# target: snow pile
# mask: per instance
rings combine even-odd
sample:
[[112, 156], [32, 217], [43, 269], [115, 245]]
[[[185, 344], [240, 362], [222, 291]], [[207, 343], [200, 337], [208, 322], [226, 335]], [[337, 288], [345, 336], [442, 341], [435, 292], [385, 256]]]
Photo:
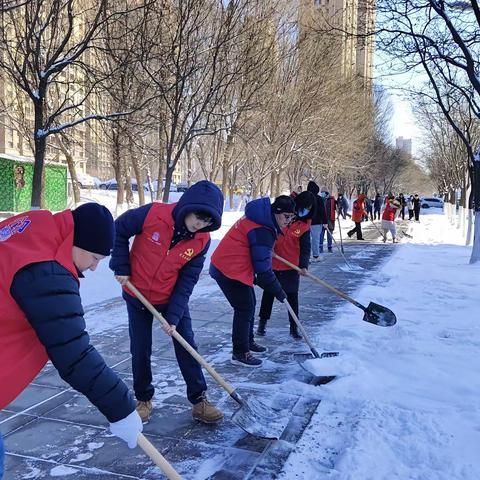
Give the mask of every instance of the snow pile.
[[379, 285], [366, 285], [353, 296], [365, 305], [371, 300], [390, 307], [397, 314], [398, 324], [387, 329], [362, 322], [362, 312], [350, 305], [343, 306], [335, 323], [326, 326], [314, 343], [326, 350], [339, 350], [352, 358], [352, 368], [349, 374], [319, 388], [323, 393], [323, 399], [309, 426], [287, 462], [280, 478], [286, 479], [323, 477], [346, 480], [396, 478], [400, 479], [477, 480], [480, 476], [480, 459], [477, 452], [480, 441], [480, 404], [478, 400], [480, 360], [480, 298], [476, 289], [480, 282], [480, 265], [469, 265], [470, 248], [462, 246], [461, 234], [441, 215], [422, 215], [420, 224], [414, 224], [412, 230], [414, 238], [399, 246], [393, 256], [380, 271], [372, 273], [372, 280], [383, 279]]

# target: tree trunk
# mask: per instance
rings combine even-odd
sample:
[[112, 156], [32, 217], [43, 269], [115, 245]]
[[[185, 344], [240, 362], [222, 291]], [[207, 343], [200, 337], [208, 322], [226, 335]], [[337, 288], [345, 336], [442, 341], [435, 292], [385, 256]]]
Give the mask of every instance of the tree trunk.
[[72, 188], [75, 207], [80, 201], [80, 192], [79, 185], [76, 173], [75, 164], [72, 156], [70, 152], [62, 148], [64, 154], [67, 162], [67, 166], [70, 174], [72, 184]]
[[38, 139], [36, 133], [35, 136], [34, 167], [32, 185], [31, 208], [33, 211], [44, 207], [44, 197], [43, 193], [44, 175], [44, 166], [46, 150], [46, 137], [43, 136]]
[[138, 196], [139, 200], [139, 205], [144, 205], [145, 201], [144, 182], [143, 173], [140, 168], [138, 160], [131, 148], [129, 148], [130, 153], [132, 165], [137, 183]]
[[477, 263], [480, 259], [480, 154], [477, 154], [473, 163], [474, 167], [473, 170], [473, 179], [472, 186], [474, 202], [475, 219], [474, 228], [474, 238], [473, 247], [470, 259], [470, 264]]

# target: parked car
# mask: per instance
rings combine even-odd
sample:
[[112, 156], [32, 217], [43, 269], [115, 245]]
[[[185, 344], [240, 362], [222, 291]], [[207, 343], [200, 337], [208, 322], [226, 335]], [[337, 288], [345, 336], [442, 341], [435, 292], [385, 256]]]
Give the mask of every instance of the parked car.
[[[99, 188], [103, 190], [118, 190], [118, 184], [116, 179], [112, 178], [99, 184]], [[131, 179], [132, 187], [132, 191], [138, 191], [138, 185], [136, 180], [135, 179]]]
[[434, 197], [422, 197], [421, 202], [421, 207], [424, 208], [432, 208], [430, 207], [437, 208], [443, 208], [444, 206], [444, 202], [442, 199]]
[[177, 192], [185, 192], [189, 187], [187, 182], [180, 182], [176, 184]]
[[[169, 191], [172, 192], [177, 192], [177, 186], [173, 181], [170, 185]], [[158, 189], [158, 181], [154, 180], [156, 181], [152, 181], [152, 184], [153, 192], [156, 193]], [[147, 181], [144, 185], [144, 189], [147, 193], [149, 190], [149, 185]], [[162, 191], [164, 191], [165, 185], [165, 180], [164, 178], [162, 187]]]
[[[97, 183], [96, 182], [96, 178], [88, 174], [81, 172], [76, 172], [76, 175], [79, 188], [83, 189], [87, 189], [96, 188]], [[68, 181], [71, 182], [71, 178], [69, 174], [68, 177]]]

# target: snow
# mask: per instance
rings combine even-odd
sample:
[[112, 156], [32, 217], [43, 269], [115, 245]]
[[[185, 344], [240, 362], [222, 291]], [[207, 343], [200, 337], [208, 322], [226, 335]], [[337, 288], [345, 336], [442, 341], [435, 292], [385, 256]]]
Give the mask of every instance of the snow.
[[[411, 232], [414, 238], [398, 246], [393, 256], [374, 277], [383, 279], [380, 285], [368, 285], [356, 292], [355, 297], [366, 304], [370, 298], [391, 308], [397, 314], [398, 322], [394, 327], [382, 328], [361, 321], [358, 310], [349, 305], [342, 306], [333, 324], [326, 325], [321, 335], [312, 342], [329, 349], [346, 353], [351, 362], [351, 370], [345, 376], [343, 354], [339, 358], [338, 372], [341, 376], [330, 383], [317, 388], [322, 391], [322, 401], [309, 426], [291, 454], [279, 478], [286, 479], [327, 477], [335, 480], [378, 479], [453, 479], [472, 480], [480, 478], [480, 460], [477, 452], [480, 441], [480, 405], [478, 401], [480, 360], [478, 354], [480, 346], [479, 320], [480, 298], [472, 286], [480, 284], [480, 265], [469, 265], [470, 248], [461, 245], [464, 241], [460, 234], [439, 211], [421, 216], [421, 223], [412, 224]], [[335, 361], [335, 357], [311, 361], [315, 365]]]
[[[403, 238], [390, 259], [364, 279], [352, 297], [365, 305], [371, 300], [391, 308], [399, 321], [394, 327], [380, 327], [362, 321], [362, 313], [351, 304], [343, 303], [337, 312], [335, 321], [324, 324], [319, 335], [310, 340], [321, 350], [341, 352], [340, 356], [309, 361], [305, 366], [317, 374], [338, 375], [335, 380], [323, 386], [308, 385], [291, 379], [280, 386], [280, 390], [322, 400], [310, 423], [289, 457], [279, 478], [284, 479], [384, 480], [394, 479], [478, 480], [480, 476], [480, 404], [478, 400], [480, 389], [480, 327], [480, 298], [477, 287], [480, 283], [480, 265], [469, 265], [471, 247], [465, 247], [460, 233], [441, 212], [431, 210], [421, 215], [421, 223], [411, 223], [408, 231], [414, 239]], [[100, 263], [97, 272], [88, 272], [81, 282], [82, 301], [85, 307], [116, 298], [121, 306], [120, 289], [108, 267], [108, 259]], [[212, 234], [212, 245], [202, 274], [192, 296], [207, 295], [218, 288], [207, 274], [210, 255], [222, 237], [243, 212], [227, 211], [223, 217], [222, 229]], [[125, 314], [117, 315], [110, 308], [103, 311], [94, 309], [86, 315], [89, 332], [98, 332], [125, 323]], [[116, 192], [89, 192], [114, 211]], [[76, 470], [61, 466], [51, 470], [51, 477], [73, 474]], [[217, 460], [214, 456], [202, 465], [202, 475], [215, 470]], [[372, 256], [371, 248], [348, 258], [351, 262]], [[184, 387], [180, 384], [160, 392], [160, 398]], [[154, 379], [159, 382], [167, 380], [161, 375]]]

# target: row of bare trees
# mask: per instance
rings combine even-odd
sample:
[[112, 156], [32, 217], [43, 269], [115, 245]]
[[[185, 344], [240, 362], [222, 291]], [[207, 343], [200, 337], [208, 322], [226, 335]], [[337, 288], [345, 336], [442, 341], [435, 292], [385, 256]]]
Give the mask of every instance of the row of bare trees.
[[[297, 5], [286, 0], [263, 1], [259, 0], [148, 0], [97, 1], [79, 0], [27, 0], [5, 4], [0, 14], [0, 74], [5, 83], [13, 86], [14, 95], [4, 95], [3, 104], [4, 118], [22, 123], [21, 133], [35, 158], [32, 207], [41, 206], [46, 148], [56, 148], [68, 160], [71, 177], [75, 181], [76, 132], [82, 129], [96, 141], [106, 143], [119, 188], [117, 202], [131, 201], [130, 178], [135, 177], [139, 185], [156, 178], [160, 187], [166, 178], [163, 200], [167, 200], [172, 174], [180, 161], [185, 162], [189, 182], [201, 177], [222, 183], [223, 193], [232, 195], [238, 184], [248, 189], [252, 196], [276, 193], [312, 178], [331, 187], [356, 180], [374, 161], [373, 95], [364, 89], [365, 79], [341, 74], [342, 43], [334, 36], [316, 31], [301, 24]], [[140, 203], [144, 202], [143, 189], [139, 187]]]

